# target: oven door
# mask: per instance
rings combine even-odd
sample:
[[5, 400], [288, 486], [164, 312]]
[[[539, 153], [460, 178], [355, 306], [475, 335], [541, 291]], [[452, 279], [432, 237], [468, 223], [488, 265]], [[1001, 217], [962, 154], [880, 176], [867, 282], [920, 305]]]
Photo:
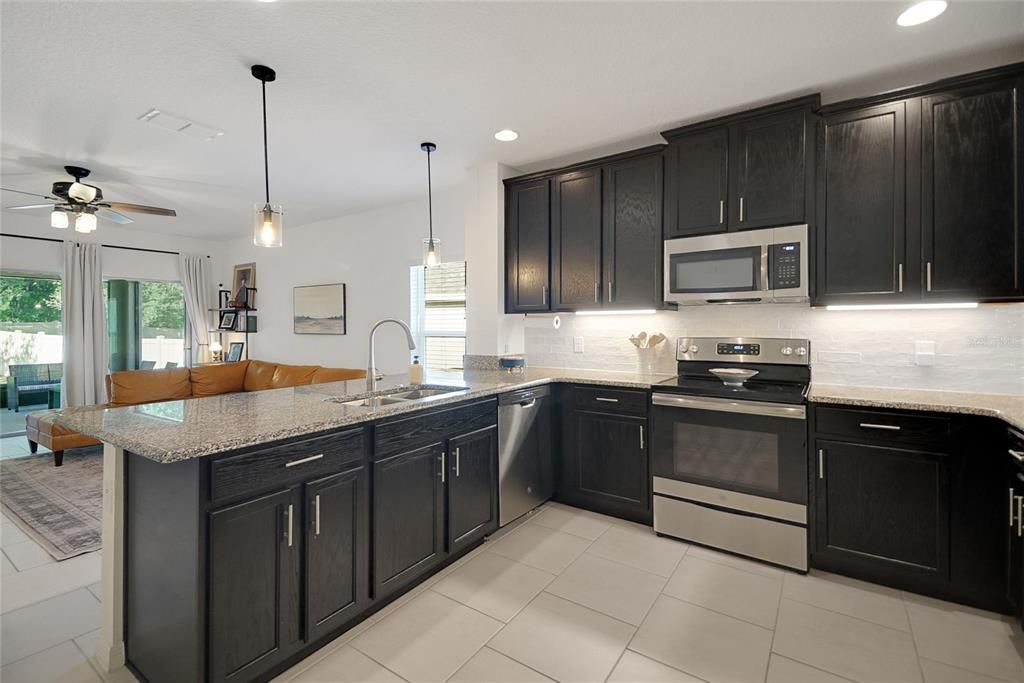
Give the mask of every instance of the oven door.
[[804, 406], [654, 393], [653, 397], [651, 467], [653, 476], [802, 505], [807, 503], [806, 411]]
[[666, 301], [684, 304], [698, 304], [741, 301], [753, 302], [770, 299], [768, 272], [768, 251], [767, 235], [755, 231], [748, 234], [710, 236], [669, 240], [665, 242], [664, 270], [664, 295]]

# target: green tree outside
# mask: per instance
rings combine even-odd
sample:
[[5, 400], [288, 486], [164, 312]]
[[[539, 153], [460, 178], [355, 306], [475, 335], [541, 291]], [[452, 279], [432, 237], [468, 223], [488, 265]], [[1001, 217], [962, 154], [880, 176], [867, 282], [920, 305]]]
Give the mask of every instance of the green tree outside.
[[0, 279], [0, 321], [15, 323], [52, 322], [61, 321], [61, 283], [59, 279], [5, 276]]
[[180, 283], [168, 282], [141, 282], [141, 311], [143, 328], [154, 328], [164, 330], [184, 330], [185, 316], [182, 287]]

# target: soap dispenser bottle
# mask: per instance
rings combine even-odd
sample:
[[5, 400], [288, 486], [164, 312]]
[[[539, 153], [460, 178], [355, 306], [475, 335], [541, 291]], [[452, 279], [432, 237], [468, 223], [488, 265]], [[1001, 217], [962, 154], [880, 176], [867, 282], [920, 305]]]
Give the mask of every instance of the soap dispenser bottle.
[[413, 361], [409, 368], [408, 376], [409, 376], [409, 384], [422, 384], [424, 376], [423, 366], [420, 364], [418, 355], [413, 357]]

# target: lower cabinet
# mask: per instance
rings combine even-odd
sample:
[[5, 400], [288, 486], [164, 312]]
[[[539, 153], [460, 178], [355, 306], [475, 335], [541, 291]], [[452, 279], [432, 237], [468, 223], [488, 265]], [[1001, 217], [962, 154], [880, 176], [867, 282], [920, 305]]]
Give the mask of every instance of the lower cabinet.
[[497, 527], [497, 454], [498, 442], [496, 425], [449, 439], [447, 535], [449, 553], [456, 553], [469, 546]]

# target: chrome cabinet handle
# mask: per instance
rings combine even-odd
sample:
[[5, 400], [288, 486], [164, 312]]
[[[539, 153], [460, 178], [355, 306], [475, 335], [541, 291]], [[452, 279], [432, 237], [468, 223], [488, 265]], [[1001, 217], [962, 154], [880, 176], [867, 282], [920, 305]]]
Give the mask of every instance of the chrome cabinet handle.
[[724, 224], [724, 199], [720, 199], [719, 206], [719, 224]]
[[288, 468], [303, 464], [321, 459], [325, 456], [323, 453], [311, 456], [297, 460], [285, 463], [284, 467]]
[[288, 547], [293, 547], [293, 505], [289, 504], [287, 508], [287, 541]]
[[595, 282], [594, 297], [594, 301], [595, 303], [599, 303], [600, 293], [600, 285], [598, 281], [596, 284]]
[[897, 425], [893, 425], [870, 423], [860, 423], [859, 426], [866, 429], [875, 429], [893, 431], [900, 431], [901, 427]]
[[903, 263], [898, 263], [898, 292], [902, 293], [904, 290], [904, 268]]
[[1022, 506], [1024, 506], [1024, 496], [1015, 496], [1017, 509], [1016, 529], [1018, 537], [1022, 537]]
[[1014, 488], [1010, 487], [1008, 490], [1009, 498], [1009, 526], [1012, 528], [1015, 522], [1014, 515]]
[[609, 281], [607, 286], [608, 292], [608, 301], [611, 302], [613, 301], [613, 282]]
[[542, 285], [542, 306], [547, 306], [547, 287], [546, 285]]
[[926, 290], [931, 293], [932, 290], [932, 262], [928, 261], [926, 264]]
[[455, 476], [458, 477], [460, 476], [460, 448], [456, 446], [455, 453]]
[[314, 527], [315, 535], [320, 536], [320, 495], [316, 494], [314, 501]]
[[445, 472], [446, 466], [446, 455], [444, 450], [440, 454], [441, 467], [440, 468], [440, 478], [442, 484], [446, 482], [446, 476]]
[[744, 222], [744, 197], [741, 196], [739, 203], [739, 222]]
[[1024, 452], [1021, 451], [1017, 451], [1013, 449], [1008, 449], [1008, 454], [1014, 458], [1018, 462], [1024, 462]]
[[644, 450], [645, 445], [644, 434], [644, 426], [640, 424], [639, 433], [639, 441], [640, 451]]
[[821, 481], [824, 477], [824, 453], [823, 449], [818, 449], [818, 477]]
[[619, 402], [619, 399], [613, 398], [599, 397], [595, 397], [595, 400], [600, 402], [617, 403]]

